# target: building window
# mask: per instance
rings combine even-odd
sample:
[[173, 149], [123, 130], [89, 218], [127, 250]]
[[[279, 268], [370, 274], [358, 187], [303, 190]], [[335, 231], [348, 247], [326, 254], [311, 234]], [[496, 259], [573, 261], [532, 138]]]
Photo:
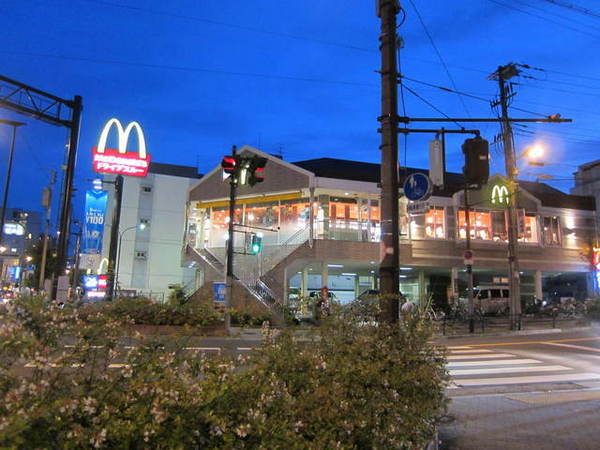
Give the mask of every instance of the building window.
[[533, 214], [526, 214], [523, 210], [518, 211], [519, 229], [519, 241], [524, 242], [528, 242], [535, 243], [539, 242], [538, 229], [537, 217]]
[[136, 259], [141, 260], [146, 260], [147, 258], [147, 252], [145, 251], [136, 251], [135, 256]]
[[[482, 240], [488, 240], [496, 242], [507, 241], [508, 237], [505, 211], [485, 211], [469, 210], [470, 228], [470, 235], [471, 239]], [[466, 216], [464, 210], [459, 210], [458, 215], [458, 222], [459, 226], [458, 233], [460, 239], [466, 239]]]
[[555, 216], [551, 217], [543, 217], [544, 239], [544, 245], [560, 245], [560, 222], [558, 217]]
[[144, 226], [147, 227], [150, 225], [150, 219], [146, 218], [140, 218], [139, 223]]
[[151, 193], [152, 191], [152, 187], [150, 186], [142, 186], [141, 188], [143, 193]]
[[445, 212], [443, 207], [435, 207], [425, 214], [425, 236], [429, 238], [443, 239], [446, 237], [445, 228]]

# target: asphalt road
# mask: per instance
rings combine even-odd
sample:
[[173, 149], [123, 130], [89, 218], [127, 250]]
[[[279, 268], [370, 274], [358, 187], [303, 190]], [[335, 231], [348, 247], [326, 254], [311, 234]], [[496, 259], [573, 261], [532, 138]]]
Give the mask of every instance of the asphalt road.
[[582, 332], [539, 334], [524, 336], [487, 337], [450, 339], [443, 342], [448, 352], [448, 368], [453, 381], [447, 392], [451, 400], [448, 413], [440, 430], [442, 449], [600, 449], [600, 328]]

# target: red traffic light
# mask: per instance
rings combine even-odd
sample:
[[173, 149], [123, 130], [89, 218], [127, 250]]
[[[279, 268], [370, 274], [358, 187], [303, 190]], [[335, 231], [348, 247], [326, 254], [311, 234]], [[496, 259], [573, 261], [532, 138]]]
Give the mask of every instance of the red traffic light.
[[224, 156], [222, 160], [221, 165], [223, 169], [223, 171], [229, 174], [233, 174], [235, 172], [237, 164], [237, 160], [238, 159], [233, 156]]

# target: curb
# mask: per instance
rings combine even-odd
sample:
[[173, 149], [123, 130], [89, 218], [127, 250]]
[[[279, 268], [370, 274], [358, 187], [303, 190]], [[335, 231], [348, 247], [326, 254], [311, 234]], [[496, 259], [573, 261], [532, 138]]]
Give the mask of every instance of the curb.
[[436, 338], [440, 340], [448, 339], [473, 338], [500, 337], [503, 336], [521, 336], [543, 334], [557, 334], [569, 332], [579, 332], [596, 330], [599, 327], [589, 326], [584, 327], [558, 328], [511, 331], [491, 333], [479, 333], [455, 335], [440, 335]]

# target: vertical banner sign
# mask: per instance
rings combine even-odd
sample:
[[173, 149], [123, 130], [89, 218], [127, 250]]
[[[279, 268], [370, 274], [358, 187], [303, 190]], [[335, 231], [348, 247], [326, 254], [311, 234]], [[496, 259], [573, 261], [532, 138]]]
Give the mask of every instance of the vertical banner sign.
[[89, 190], [86, 192], [85, 211], [85, 222], [82, 248], [81, 252], [87, 254], [100, 254], [102, 251], [102, 238], [104, 225], [104, 221], [108, 198], [108, 191], [99, 191]]

